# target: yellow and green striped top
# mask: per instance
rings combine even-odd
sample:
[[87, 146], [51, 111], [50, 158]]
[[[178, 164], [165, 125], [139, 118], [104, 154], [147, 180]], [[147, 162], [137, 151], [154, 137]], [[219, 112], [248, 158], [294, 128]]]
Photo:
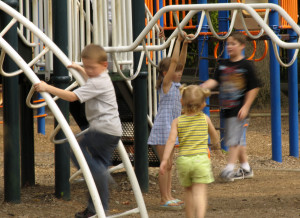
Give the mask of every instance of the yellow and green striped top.
[[179, 116], [178, 119], [178, 128], [179, 150], [179, 156], [195, 155], [199, 154], [208, 153], [207, 148], [208, 150], [208, 126], [205, 115], [202, 111], [200, 114], [190, 116], [184, 115]]

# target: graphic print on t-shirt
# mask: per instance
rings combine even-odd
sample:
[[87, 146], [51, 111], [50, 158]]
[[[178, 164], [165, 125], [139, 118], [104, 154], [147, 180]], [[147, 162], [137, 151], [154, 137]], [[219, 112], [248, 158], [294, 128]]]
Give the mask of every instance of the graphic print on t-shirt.
[[236, 107], [241, 104], [241, 98], [243, 95], [245, 91], [246, 87], [245, 74], [246, 70], [237, 66], [231, 66], [219, 65], [219, 70], [223, 72], [222, 73], [220, 77], [221, 82], [220, 85], [220, 99], [222, 107], [222, 108], [227, 109], [231, 108]]

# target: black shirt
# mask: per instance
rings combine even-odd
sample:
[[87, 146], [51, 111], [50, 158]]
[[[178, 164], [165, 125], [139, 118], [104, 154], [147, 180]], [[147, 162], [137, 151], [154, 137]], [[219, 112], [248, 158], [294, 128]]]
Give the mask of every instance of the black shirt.
[[219, 97], [222, 110], [225, 118], [237, 116], [238, 113], [244, 103], [245, 94], [249, 91], [260, 86], [260, 83], [255, 74], [255, 70], [252, 62], [245, 59], [236, 62], [232, 62], [228, 60], [221, 61], [218, 66], [213, 79], [214, 79], [219, 83], [220, 87], [220, 93]]

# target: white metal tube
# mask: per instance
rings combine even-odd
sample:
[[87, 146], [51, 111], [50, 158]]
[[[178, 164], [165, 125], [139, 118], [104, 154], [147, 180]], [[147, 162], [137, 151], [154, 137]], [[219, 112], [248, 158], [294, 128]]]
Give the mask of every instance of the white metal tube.
[[88, 0], [85, 1], [86, 5], [85, 3], [86, 9], [86, 18], [85, 22], [86, 26], [86, 43], [89, 44], [91, 43], [91, 26], [90, 19], [91, 21], [90, 17], [91, 19], [90, 10], [90, 1]]
[[123, 163], [126, 169], [127, 174], [131, 184], [133, 191], [135, 194], [136, 202], [137, 202], [141, 217], [144, 218], [148, 218], [148, 215], [147, 210], [145, 206], [144, 200], [137, 180], [133, 170], [132, 165], [128, 157], [128, 155], [121, 140], [120, 140], [117, 148], [118, 150]]
[[[30, 11], [29, 0], [27, 0], [25, 1], [26, 9], [25, 7], [26, 13], [26, 18], [29, 19], [30, 19]], [[27, 28], [26, 31], [26, 38], [29, 43], [31, 39], [30, 38], [30, 32]]]
[[[23, 15], [24, 15], [23, 8], [23, 0], [19, 0], [19, 13]], [[23, 35], [23, 30], [24, 30], [23, 26], [20, 22], [19, 26], [20, 30], [22, 33]]]
[[[121, 46], [122, 44], [122, 37], [124, 33], [123, 31], [122, 33], [122, 17], [117, 15], [121, 15], [121, 9], [120, 0], [115, 0], [115, 11], [116, 15], [115, 13], [116, 24], [117, 24], [116, 26], [118, 34], [116, 36], [117, 42], [117, 46]], [[116, 56], [117, 54], [117, 59], [120, 60], [124, 60], [123, 57], [122, 53], [117, 53]]]
[[[261, 28], [260, 32], [256, 35], [251, 34], [250, 31], [249, 31], [244, 18], [242, 11], [239, 11], [240, 18], [242, 22], [244, 29], [248, 36], [253, 39], [257, 39], [261, 37], [264, 32], [264, 30], [265, 29]], [[269, 13], [270, 9], [266, 9], [265, 15], [264, 18], [264, 22], [267, 23], [269, 15]]]
[[79, 49], [80, 44], [79, 37], [79, 19], [78, 12], [79, 10], [77, 5], [78, 0], [74, 0], [73, 7], [73, 23], [74, 21], [73, 33], [74, 39], [73, 37], [74, 54], [74, 60], [77, 61], [81, 61], [79, 59], [80, 47]]
[[[32, 16], [33, 24], [36, 26], [38, 26], [38, 0], [33, 0], [32, 3]], [[34, 49], [34, 56], [36, 56], [38, 54], [39, 48], [38, 44], [39, 40], [37, 36], [34, 33], [33, 36], [33, 40], [36, 45], [37, 45]], [[36, 74], [38, 70], [36, 66], [34, 69], [34, 70]]]
[[99, 32], [98, 26], [97, 11], [97, 0], [93, 0], [92, 2], [93, 12], [93, 43], [98, 44], [99, 44], [99, 35], [98, 30]]
[[103, 9], [103, 5], [102, 2], [104, 2], [100, 0], [100, 4], [97, 5], [97, 10], [96, 10], [98, 22], [99, 30], [99, 43], [102, 47], [104, 44], [104, 31], [107, 31], [103, 29], [104, 24], [104, 14], [102, 13]]
[[[151, 119], [152, 117], [152, 94], [151, 96], [152, 92], [152, 68], [151, 64], [148, 63], [148, 82], [147, 80], [148, 86], [147, 85], [148, 89], [148, 115]], [[147, 44], [150, 45], [150, 31], [147, 35]], [[146, 19], [147, 23], [149, 22], [150, 18], [149, 14], [147, 12], [146, 15]], [[154, 28], [152, 28], [152, 35], [154, 35]]]
[[[131, 45], [133, 41], [132, 28], [132, 16], [126, 16], [127, 29], [126, 33], [127, 37], [127, 40], [126, 45]], [[132, 14], [132, 4], [131, 0], [127, 0], [126, 3], [126, 10], [128, 14]], [[133, 51], [130, 51], [128, 55], [128, 59], [131, 60], [132, 60], [132, 64], [130, 68], [131, 74], [132, 75], [134, 70], [133, 66]]]
[[85, 22], [84, 15], [84, 5], [83, 0], [80, 0], [80, 19], [79, 17], [80, 21], [80, 51], [84, 48], [85, 44], [85, 38], [84, 23]]
[[[44, 29], [44, 24], [43, 9], [43, 0], [39, 0], [38, 3], [38, 26], [41, 31], [45, 30]], [[39, 50], [37, 51], [41, 51], [42, 50], [44, 45], [42, 41], [39, 41]], [[44, 62], [44, 59], [43, 56], [41, 60]]]
[[6, 26], [5, 29], [4, 27], [0, 34], [1, 37], [3, 37], [8, 31], [17, 21], [14, 17]]
[[[117, 28], [116, 16], [115, 5], [115, 0], [111, 0], [111, 8], [112, 24], [112, 46], [118, 47], [116, 46], [118, 46], [117, 41], [117, 33], [118, 35]], [[117, 63], [113, 64], [113, 71], [116, 72], [117, 70], [116, 64]], [[111, 53], [112, 57], [113, 59], [113, 56]], [[117, 57], [116, 58], [117, 60]]]
[[73, 52], [72, 40], [73, 42], [72, 37], [72, 0], [67, 0], [67, 14], [68, 30], [67, 28], [68, 34], [68, 58], [71, 60], [73, 60], [72, 54]]
[[[133, 51], [140, 51], [143, 49], [142, 46], [138, 46], [141, 41], [149, 31], [152, 27], [164, 13], [171, 11], [190, 11], [182, 21], [179, 25], [183, 28], [187, 23], [198, 11], [207, 10], [213, 11], [232, 10], [237, 9], [246, 10], [256, 21], [265, 31], [272, 40], [276, 42], [280, 47], [287, 48], [300, 48], [300, 44], [296, 43], [290, 43], [284, 42], [278, 38], [278, 37], [266, 23], [263, 20], [252, 7], [255, 7], [251, 4], [252, 8], [248, 5], [240, 3], [221, 3], [219, 4], [202, 4], [180, 5], [175, 5], [167, 6], [163, 8], [158, 11], [150, 22], [141, 33], [130, 46], [124, 46], [105, 48], [107, 52], [112, 52]], [[300, 36], [300, 29], [297, 25], [289, 16], [285, 11], [278, 6], [273, 4], [257, 4], [255, 6], [260, 8], [264, 6], [261, 5], [265, 5], [266, 8], [270, 8], [278, 11], [287, 21], [297, 33]], [[161, 50], [166, 47], [171, 42], [167, 40], [164, 46], [149, 46], [147, 50]], [[171, 36], [177, 34], [176, 29]]]
[[[127, 28], [127, 24], [126, 19], [124, 19], [127, 15], [126, 16], [125, 5], [125, 1], [119, 1], [121, 16], [119, 16], [121, 20], [121, 21], [120, 25], [121, 23], [122, 34], [120, 34], [121, 38], [121, 41], [122, 45], [126, 45], [127, 39], [127, 33], [126, 35]], [[128, 60], [127, 57], [127, 53], [122, 53], [122, 60]]]
[[108, 24], [110, 22], [108, 18], [108, 8], [107, 1], [105, 0], [103, 0], [103, 10], [104, 18], [103, 16], [104, 20], [104, 28], [105, 32], [104, 37], [104, 46], [109, 46], [109, 34], [110, 36]]
[[[71, 62], [67, 57], [43, 32], [27, 19], [13, 9], [12, 8], [1, 1], [0, 2], [0, 9], [1, 9], [11, 16], [18, 20], [18, 21], [24, 23], [22, 24], [38, 37], [45, 45], [49, 47], [60, 61], [61, 62], [66, 66], [70, 65], [72, 63]], [[82, 85], [86, 82], [85, 81], [80, 74], [76, 71], [72, 69], [68, 69], [76, 79], [79, 83], [81, 85]]]

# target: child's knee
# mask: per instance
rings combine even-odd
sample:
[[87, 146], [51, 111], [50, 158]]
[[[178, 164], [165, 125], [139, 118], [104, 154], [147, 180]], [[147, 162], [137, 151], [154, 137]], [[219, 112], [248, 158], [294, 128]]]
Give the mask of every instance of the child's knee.
[[172, 161], [169, 161], [167, 165], [167, 171], [171, 171], [172, 169], [172, 164], [173, 166]]

